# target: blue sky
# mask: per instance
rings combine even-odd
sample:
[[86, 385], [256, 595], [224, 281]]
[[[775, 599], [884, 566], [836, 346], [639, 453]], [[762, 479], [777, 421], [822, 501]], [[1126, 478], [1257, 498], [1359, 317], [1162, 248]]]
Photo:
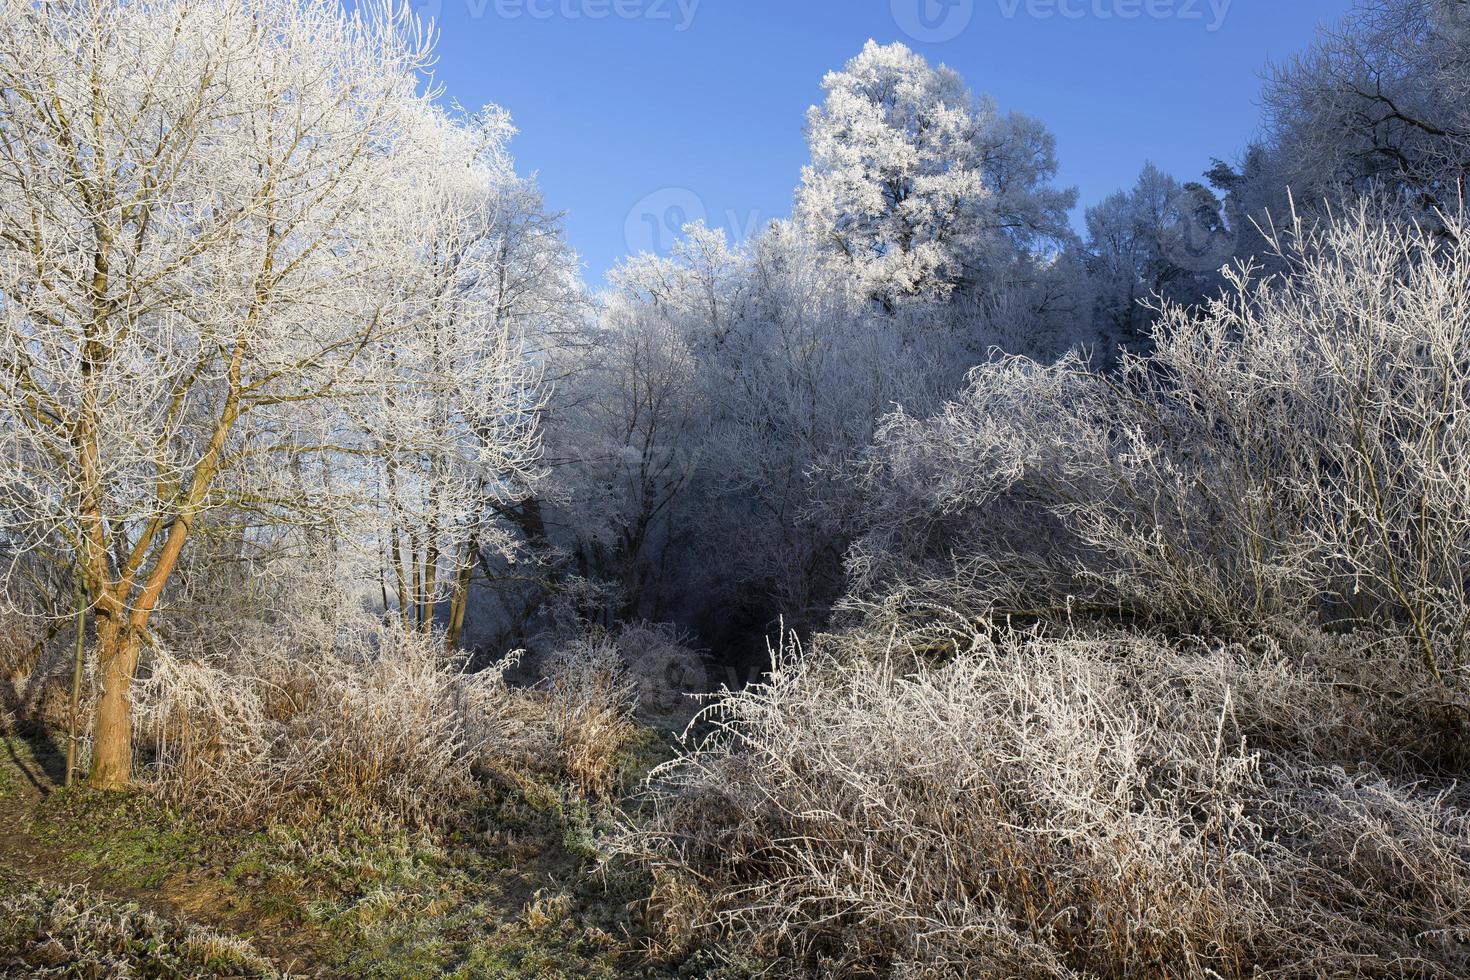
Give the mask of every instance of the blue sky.
[[1062, 184], [1078, 186], [1084, 207], [1133, 182], [1146, 159], [1181, 179], [1196, 179], [1216, 156], [1231, 159], [1260, 128], [1259, 92], [1264, 65], [1302, 49], [1318, 24], [1342, 16], [1351, 0], [414, 0], [420, 12], [435, 17], [441, 33], [436, 74], [448, 97], [472, 108], [491, 101], [510, 109], [520, 133], [513, 147], [521, 171], [538, 171], [549, 207], [565, 211], [569, 240], [582, 256], [589, 284], [600, 284], [607, 269], [630, 250], [667, 248], [670, 226], [701, 215], [736, 238], [787, 212], [806, 154], [802, 131], [805, 109], [821, 98], [821, 77], [857, 53], [866, 40], [899, 41], [960, 71], [972, 89], [992, 94], [1001, 106], [1041, 118], [1058, 137]]

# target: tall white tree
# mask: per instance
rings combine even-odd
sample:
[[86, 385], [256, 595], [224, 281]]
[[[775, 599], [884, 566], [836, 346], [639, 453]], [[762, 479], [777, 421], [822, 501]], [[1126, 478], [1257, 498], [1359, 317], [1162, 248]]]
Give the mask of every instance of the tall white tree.
[[936, 69], [901, 43], [884, 46], [870, 41], [859, 55], [824, 80], [825, 103], [808, 111], [810, 159], [797, 194], [796, 216], [808, 235], [825, 250], [846, 260], [862, 287], [888, 307], [903, 297], [942, 294], [960, 285], [976, 285], [995, 274], [1017, 252], [1040, 252], [1069, 238], [1065, 214], [1076, 195], [1047, 186], [1056, 169], [1053, 138], [1039, 124], [1020, 115], [999, 116], [992, 101], [972, 95], [956, 72], [942, 65]]

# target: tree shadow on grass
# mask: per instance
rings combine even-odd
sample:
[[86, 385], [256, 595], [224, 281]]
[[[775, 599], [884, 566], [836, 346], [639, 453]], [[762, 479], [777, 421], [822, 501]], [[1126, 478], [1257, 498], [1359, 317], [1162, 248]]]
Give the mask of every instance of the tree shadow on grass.
[[64, 746], [51, 735], [31, 732], [18, 734], [1, 740], [12, 764], [41, 794], [46, 795], [64, 783], [66, 763]]

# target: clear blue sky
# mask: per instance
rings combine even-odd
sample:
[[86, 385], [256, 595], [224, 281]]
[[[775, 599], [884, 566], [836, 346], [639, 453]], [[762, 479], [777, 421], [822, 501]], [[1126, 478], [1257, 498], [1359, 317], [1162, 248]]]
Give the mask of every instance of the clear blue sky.
[[1259, 93], [1263, 66], [1303, 48], [1318, 24], [1339, 18], [1351, 0], [415, 0], [419, 12], [436, 17], [441, 34], [436, 75], [450, 97], [471, 108], [493, 101], [509, 109], [520, 131], [513, 148], [521, 171], [538, 171], [549, 207], [565, 211], [569, 240], [583, 257], [588, 284], [599, 285], [606, 270], [631, 249], [667, 247], [666, 226], [700, 214], [739, 237], [768, 219], [786, 215], [806, 155], [802, 132], [805, 109], [821, 98], [820, 79], [857, 53], [866, 40], [904, 41], [930, 59], [958, 69], [972, 88], [1045, 122], [1058, 137], [1062, 184], [1078, 186], [1084, 207], [1133, 182], [1146, 159], [1181, 179], [1196, 179], [1216, 156], [1231, 159], [1260, 128]]

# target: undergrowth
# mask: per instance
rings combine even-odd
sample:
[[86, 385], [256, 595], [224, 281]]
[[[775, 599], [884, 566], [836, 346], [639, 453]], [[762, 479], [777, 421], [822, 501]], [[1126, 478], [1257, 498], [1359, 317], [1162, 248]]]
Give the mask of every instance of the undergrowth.
[[47, 977], [209, 977], [271, 978], [284, 976], [247, 941], [195, 925], [172, 922], [131, 903], [107, 900], [80, 886], [63, 888], [48, 886], [0, 867], [0, 973], [6, 976]]
[[[279, 823], [248, 831], [225, 829], [142, 793], [116, 795], [76, 789], [56, 791], [37, 808], [30, 829], [38, 844], [105, 888], [155, 895], [199, 919], [251, 935], [281, 963], [306, 963], [335, 977], [649, 977], [675, 975], [648, 952], [639, 900], [648, 886], [638, 873], [599, 868], [599, 843], [614, 824], [614, 810], [555, 784], [528, 779], [494, 784], [477, 810], [453, 828], [436, 831], [394, 829], [343, 819], [319, 821], [308, 827]], [[665, 753], [659, 735], [643, 733], [640, 750], [623, 754], [622, 765], [645, 766]], [[632, 785], [631, 771], [619, 782]]]

